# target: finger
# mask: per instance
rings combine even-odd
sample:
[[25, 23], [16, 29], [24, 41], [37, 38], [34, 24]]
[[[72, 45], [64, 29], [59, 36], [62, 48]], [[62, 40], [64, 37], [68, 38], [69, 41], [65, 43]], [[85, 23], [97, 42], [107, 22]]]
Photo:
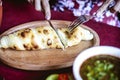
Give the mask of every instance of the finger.
[[30, 3], [33, 3], [33, 0], [26, 0]]
[[34, 0], [27, 0], [30, 4], [34, 5]]
[[41, 0], [35, 0], [35, 8], [37, 11], [41, 11], [42, 10], [41, 5]]
[[115, 6], [114, 5], [114, 9], [116, 12], [120, 12], [120, 0], [118, 0]]
[[30, 3], [31, 3], [31, 0], [26, 0]]
[[95, 15], [100, 15], [104, 13], [104, 12], [112, 1], [115, 1], [113, 0], [106, 0], [103, 4], [98, 10], [96, 13], [98, 13]]
[[42, 0], [43, 7], [45, 14], [45, 18], [48, 20], [50, 20], [51, 16], [50, 7], [49, 0]]

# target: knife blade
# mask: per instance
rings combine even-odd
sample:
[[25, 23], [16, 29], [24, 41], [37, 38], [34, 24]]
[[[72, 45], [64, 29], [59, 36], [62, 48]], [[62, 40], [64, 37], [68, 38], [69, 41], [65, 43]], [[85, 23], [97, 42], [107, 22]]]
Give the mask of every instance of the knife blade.
[[59, 34], [58, 31], [53, 25], [49, 19], [48, 21], [50, 25], [51, 28], [52, 26], [52, 28], [56, 33], [58, 36], [60, 40], [60, 41], [64, 47], [65, 49], [65, 46], [62, 40], [62, 39]]

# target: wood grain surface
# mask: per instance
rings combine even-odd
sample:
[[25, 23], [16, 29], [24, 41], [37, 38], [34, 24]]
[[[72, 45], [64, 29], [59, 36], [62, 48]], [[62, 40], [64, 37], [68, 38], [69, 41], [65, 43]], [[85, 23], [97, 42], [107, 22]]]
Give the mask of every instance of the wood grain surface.
[[[0, 49], [0, 59], [6, 64], [12, 67], [25, 70], [47, 70], [63, 68], [72, 66], [73, 62], [75, 58], [79, 53], [85, 49], [86, 49], [93, 46], [98, 46], [100, 42], [99, 36], [98, 35], [95, 31], [88, 27], [84, 25], [81, 25], [81, 27], [82, 27], [86, 29], [87, 29], [94, 34], [94, 39], [89, 41], [82, 41], [77, 45], [70, 47], [67, 48], [63, 50], [61, 49], [46, 49], [42, 50], [26, 51], [20, 51], [8, 49]], [[5, 35], [9, 34], [23, 28], [34, 27], [40, 25], [45, 26], [50, 24], [46, 21], [33, 21], [35, 22], [30, 22], [16, 26], [8, 30], [2, 34], [0, 36], [1, 37]], [[56, 20], [51, 20], [51, 21], [54, 26], [55, 27], [59, 28], [62, 27], [66, 27], [71, 23], [70, 21]]]

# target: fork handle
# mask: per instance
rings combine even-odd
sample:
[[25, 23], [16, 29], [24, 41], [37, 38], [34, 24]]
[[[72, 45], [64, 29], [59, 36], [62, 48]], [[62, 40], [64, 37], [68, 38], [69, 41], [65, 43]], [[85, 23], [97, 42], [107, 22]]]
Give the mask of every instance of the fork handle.
[[115, 0], [106, 0], [101, 7], [97, 10], [95, 15], [97, 16], [100, 15], [104, 14], [105, 9], [106, 10], [110, 3], [114, 1]]

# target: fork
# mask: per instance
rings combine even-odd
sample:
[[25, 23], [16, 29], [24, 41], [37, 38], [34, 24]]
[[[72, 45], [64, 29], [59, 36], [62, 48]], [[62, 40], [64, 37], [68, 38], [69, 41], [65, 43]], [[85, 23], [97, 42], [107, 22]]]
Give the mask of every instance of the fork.
[[71, 23], [68, 27], [69, 32], [71, 32], [79, 25], [88, 21], [94, 17], [96, 17], [98, 15], [104, 14], [105, 11], [111, 2], [115, 1], [113, 0], [106, 0], [106, 2], [104, 2], [103, 6], [102, 6], [97, 10], [95, 14], [91, 16], [87, 15], [82, 15], [80, 16]]
[[71, 23], [68, 27], [69, 32], [73, 32], [71, 31], [73, 30], [79, 25], [86, 22], [92, 18], [92, 16], [84, 15], [82, 15], [80, 16]]

